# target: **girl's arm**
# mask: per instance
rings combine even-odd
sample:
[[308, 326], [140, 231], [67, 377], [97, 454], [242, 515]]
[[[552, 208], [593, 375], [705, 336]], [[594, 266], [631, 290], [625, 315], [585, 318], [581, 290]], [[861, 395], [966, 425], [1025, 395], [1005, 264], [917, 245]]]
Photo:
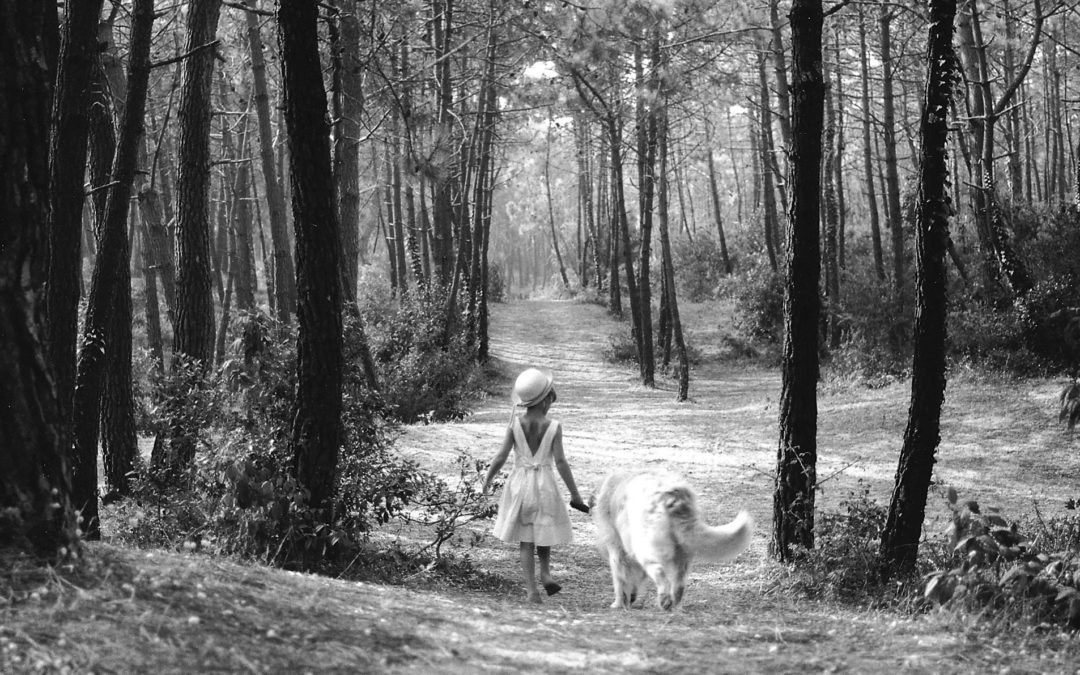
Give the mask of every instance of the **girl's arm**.
[[488, 493], [492, 482], [505, 463], [514, 444], [514, 437], [511, 427], [507, 426], [506, 430], [501, 448], [492, 461], [485, 479], [483, 486], [483, 493]]
[[571, 496], [571, 503], [584, 505], [575, 482], [570, 465], [565, 456], [562, 440], [562, 429], [561, 424], [556, 430], [555, 436], [552, 443], [552, 453], [555, 465], [559, 473], [570, 492]]

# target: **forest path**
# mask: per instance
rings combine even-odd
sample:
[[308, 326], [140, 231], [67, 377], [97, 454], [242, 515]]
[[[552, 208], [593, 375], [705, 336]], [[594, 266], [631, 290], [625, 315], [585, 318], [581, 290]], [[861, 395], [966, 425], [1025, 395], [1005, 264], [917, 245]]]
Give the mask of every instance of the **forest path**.
[[[795, 597], [773, 582], [782, 572], [766, 558], [780, 382], [778, 370], [710, 359], [692, 372], [690, 402], [675, 403], [675, 381], [659, 375], [656, 390], [639, 386], [636, 369], [603, 360], [611, 335], [626, 329], [598, 306], [566, 301], [525, 301], [492, 306], [491, 351], [498, 377], [491, 394], [466, 421], [408, 428], [398, 447], [428, 467], [448, 469], [460, 448], [485, 461], [495, 453], [510, 412], [509, 393], [513, 377], [528, 365], [553, 369], [558, 399], [550, 414], [563, 422], [567, 453], [583, 495], [589, 495], [611, 470], [663, 466], [685, 474], [696, 487], [705, 517], [713, 523], [728, 521], [739, 508], [750, 511], [759, 526], [751, 550], [729, 565], [696, 565], [682, 607], [672, 614], [659, 611], [650, 585], [643, 608], [627, 612], [608, 609], [611, 590], [607, 566], [594, 545], [595, 530], [589, 518], [571, 511], [576, 541], [553, 551], [553, 570], [565, 589], [538, 608], [524, 604], [516, 548], [486, 536], [466, 552], [479, 566], [510, 580], [513, 591], [484, 595], [464, 592], [458, 601], [490, 620], [475, 622], [452, 647], [461, 658], [457, 670], [556, 672], [584, 667], [594, 672], [976, 672], [1011, 667], [1018, 672], [1048, 672], [1064, 667], [1065, 654], [1030, 654], [1020, 646], [987, 648], [932, 618], [922, 619]], [[937, 479], [957, 486], [964, 497], [993, 496], [995, 503], [1029, 512], [1033, 495], [1057, 505], [1074, 490], [1060, 478], [1079, 467], [1075, 443], [1052, 423], [1053, 382], [984, 384], [951, 383]], [[906, 417], [907, 383], [899, 383], [873, 390], [825, 384], [820, 396], [819, 508], [834, 510], [857, 490], [886, 505]], [[692, 344], [706, 353], [730, 324], [717, 305], [687, 306], [685, 319]], [[947, 512], [937, 493], [928, 507], [927, 531], [932, 537], [942, 531]]]
[[[730, 564], [694, 566], [683, 603], [675, 612], [661, 612], [648, 585], [642, 608], [611, 610], [608, 566], [594, 546], [595, 529], [587, 516], [571, 511], [575, 542], [553, 550], [553, 571], [564, 590], [538, 606], [525, 603], [516, 547], [490, 537], [491, 521], [477, 523], [448, 545], [457, 561], [466, 556], [484, 575], [478, 583], [450, 585], [443, 576], [418, 574], [402, 587], [308, 575], [202, 555], [91, 544], [90, 572], [67, 581], [48, 571], [41, 580], [19, 581], [30, 590], [5, 593], [0, 582], [0, 673], [81, 672], [432, 673], [881, 673], [1073, 673], [1080, 662], [1080, 641], [1052, 630], [996, 631], [934, 611], [918, 616], [806, 597], [793, 589], [795, 578], [766, 557], [780, 381], [776, 369], [723, 359], [730, 311], [717, 302], [681, 308], [691, 344], [707, 358], [692, 371], [691, 402], [676, 404], [673, 380], [659, 376], [656, 390], [640, 387], [635, 369], [603, 360], [611, 335], [628, 330], [597, 306], [572, 302], [532, 301], [492, 306], [492, 360], [485, 373], [489, 394], [464, 421], [406, 427], [396, 446], [424, 466], [453, 478], [459, 450], [486, 461], [495, 453], [510, 412], [509, 393], [513, 377], [526, 365], [552, 368], [559, 397], [551, 413], [565, 423], [566, 449], [581, 490], [588, 495], [612, 469], [667, 466], [691, 478], [707, 521], [723, 522], [745, 507], [759, 524], [750, 549]], [[1008, 517], [1032, 516], [1034, 499], [1044, 519], [1064, 515], [1064, 499], [1076, 496], [1080, 461], [1077, 438], [1057, 425], [1055, 407], [1060, 381], [995, 379], [958, 370], [950, 375], [934, 487], [927, 508], [926, 537], [941, 537], [946, 513], [941, 487], [955, 485], [963, 498], [1001, 506]], [[819, 514], [834, 513], [853, 493], [887, 505], [907, 411], [908, 382], [873, 389], [825, 380], [819, 387]]]

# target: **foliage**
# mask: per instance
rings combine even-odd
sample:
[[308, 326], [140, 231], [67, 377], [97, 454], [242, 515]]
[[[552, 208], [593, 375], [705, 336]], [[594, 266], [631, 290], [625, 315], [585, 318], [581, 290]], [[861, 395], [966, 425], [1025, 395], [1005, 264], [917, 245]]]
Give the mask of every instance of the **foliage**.
[[723, 262], [719, 247], [711, 236], [699, 235], [695, 240], [676, 238], [673, 243], [672, 252], [676, 281], [680, 296], [691, 302], [701, 302], [713, 297], [723, 274]]
[[490, 302], [504, 302], [507, 298], [508, 291], [502, 268], [498, 263], [492, 262], [488, 264], [488, 268], [487, 300]]
[[910, 353], [904, 346], [909, 343], [912, 326], [910, 320], [911, 298], [898, 300], [890, 285], [864, 270], [862, 276], [853, 271], [854, 278], [844, 286], [840, 303], [825, 309], [840, 323], [842, 338], [841, 347], [830, 354], [829, 365], [833, 372], [853, 375], [870, 384], [886, 382], [901, 375], [909, 365]]
[[870, 487], [860, 481], [858, 490], [850, 493], [849, 498], [840, 503], [840, 511], [819, 513], [815, 521], [815, 548], [798, 552], [797, 563], [790, 571], [790, 584], [792, 589], [809, 597], [848, 601], [881, 600], [883, 588], [880, 572], [879, 555], [881, 535], [887, 516], [887, 509], [870, 498]]
[[975, 501], [960, 501], [955, 489], [948, 490], [948, 503], [952, 516], [949, 532], [951, 556], [948, 566], [925, 576], [924, 596], [935, 604], [1005, 624], [1019, 623], [1036, 625], [1047, 623], [1065, 624], [1072, 629], [1080, 628], [1080, 521], [1076, 515], [1043, 523], [1043, 534], [1033, 540], [1023, 534], [1017, 522], [1009, 522], [994, 508], [983, 508]]
[[[242, 314], [232, 326], [236, 336], [222, 365], [198, 387], [192, 390], [192, 369], [183, 368], [162, 376], [160, 385], [167, 390], [198, 395], [177, 397], [167, 413], [198, 421], [203, 443], [186, 481], [165, 480], [152, 474], [134, 481], [134, 498], [115, 507], [116, 538], [125, 543], [234, 555], [288, 568], [341, 572], [361, 558], [374, 556], [365, 546], [370, 533], [394, 520], [412, 521], [414, 509], [425, 514], [432, 525], [434, 541], [416, 553], [428, 561], [424, 550], [434, 547], [436, 561], [442, 554], [441, 546], [473, 519], [487, 516], [491, 509], [481, 495], [477, 495], [463, 463], [459, 485], [453, 486], [391, 450], [396, 423], [386, 399], [368, 388], [359, 358], [347, 358], [343, 390], [343, 442], [339, 463], [339, 481], [333, 508], [326, 512], [309, 508], [305, 491], [294, 479], [289, 441], [292, 392], [295, 386], [295, 333], [260, 313]], [[356, 351], [360, 335], [355, 318], [345, 318], [345, 352]]]
[[761, 339], [774, 344], [779, 343], [783, 327], [783, 312], [784, 292], [783, 281], [780, 275], [772, 271], [769, 266], [760, 260], [756, 260], [733, 275], [722, 280], [719, 290], [719, 295], [731, 298], [734, 302], [734, 327], [742, 335], [751, 339]]
[[620, 324], [620, 328], [608, 335], [608, 343], [604, 348], [602, 354], [605, 361], [616, 364], [638, 364], [638, 358], [637, 345], [633, 335], [633, 331], [629, 324]]
[[461, 321], [459, 313], [447, 311], [447, 294], [440, 289], [415, 290], [402, 298], [395, 309], [383, 315], [368, 314], [372, 352], [379, 372], [382, 397], [394, 415], [403, 422], [432, 421], [462, 418], [466, 412], [466, 402], [475, 390], [473, 352], [460, 326], [451, 325], [448, 320]]

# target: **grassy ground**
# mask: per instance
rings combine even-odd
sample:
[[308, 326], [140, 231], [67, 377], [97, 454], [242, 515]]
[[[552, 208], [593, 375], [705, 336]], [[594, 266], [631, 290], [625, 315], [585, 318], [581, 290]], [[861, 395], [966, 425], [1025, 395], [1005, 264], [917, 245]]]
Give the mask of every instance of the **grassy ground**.
[[[492, 316], [493, 392], [464, 422], [409, 427], [398, 446], [430, 468], [451, 474], [458, 448], [485, 459], [494, 454], [509, 412], [509, 378], [528, 364], [554, 369], [559, 399], [551, 413], [564, 422], [567, 453], [586, 495], [613, 469], [664, 465], [687, 475], [696, 486], [709, 521], [724, 522], [745, 507], [760, 525], [751, 550], [731, 564], [695, 567], [683, 607], [671, 614], [658, 610], [650, 591], [642, 609], [611, 611], [609, 574], [592, 542], [595, 531], [589, 519], [572, 511], [576, 542], [554, 551], [554, 572], [565, 590], [538, 607], [525, 604], [515, 548], [487, 537], [463, 536], [452, 551], [502, 581], [482, 590], [462, 590], [421, 574], [400, 588], [301, 575], [194, 555], [127, 550], [106, 543], [89, 546], [90, 566], [75, 573], [46, 573], [15, 564], [0, 582], [0, 672], [567, 672], [584, 668], [594, 672], [842, 672], [1011, 673], [1073, 672], [1080, 655], [1072, 637], [1052, 630], [1007, 632], [938, 612], [914, 615], [801, 597], [780, 581], [787, 574], [764, 555], [770, 509], [779, 377], [775, 370], [723, 360], [723, 307], [695, 304], [683, 309], [695, 345], [709, 358], [693, 372], [690, 403], [674, 403], [675, 382], [662, 377], [656, 390], [640, 387], [632, 370], [602, 360], [608, 334], [623, 330], [597, 306], [566, 302], [530, 302], [497, 306]], [[1061, 513], [1080, 464], [1075, 439], [1055, 424], [1056, 382], [992, 380], [960, 374], [949, 383], [936, 479], [938, 486], [928, 506], [927, 536], [938, 536], [947, 515], [940, 489], [954, 485], [962, 496], [1000, 505], [1010, 515], [1033, 514], [1036, 502], [1044, 518]], [[900, 383], [875, 390], [824, 385], [819, 403], [820, 509], [833, 510], [856, 490], [887, 503], [907, 409], [907, 385]]]

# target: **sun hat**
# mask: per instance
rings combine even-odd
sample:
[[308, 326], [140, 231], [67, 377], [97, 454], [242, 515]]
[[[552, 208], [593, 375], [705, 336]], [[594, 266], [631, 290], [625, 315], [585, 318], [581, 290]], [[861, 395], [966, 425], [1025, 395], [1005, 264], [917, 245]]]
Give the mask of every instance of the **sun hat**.
[[535, 368], [527, 368], [516, 378], [511, 397], [514, 404], [521, 406], [528, 407], [538, 404], [553, 390], [553, 374], [549, 371], [545, 371]]

